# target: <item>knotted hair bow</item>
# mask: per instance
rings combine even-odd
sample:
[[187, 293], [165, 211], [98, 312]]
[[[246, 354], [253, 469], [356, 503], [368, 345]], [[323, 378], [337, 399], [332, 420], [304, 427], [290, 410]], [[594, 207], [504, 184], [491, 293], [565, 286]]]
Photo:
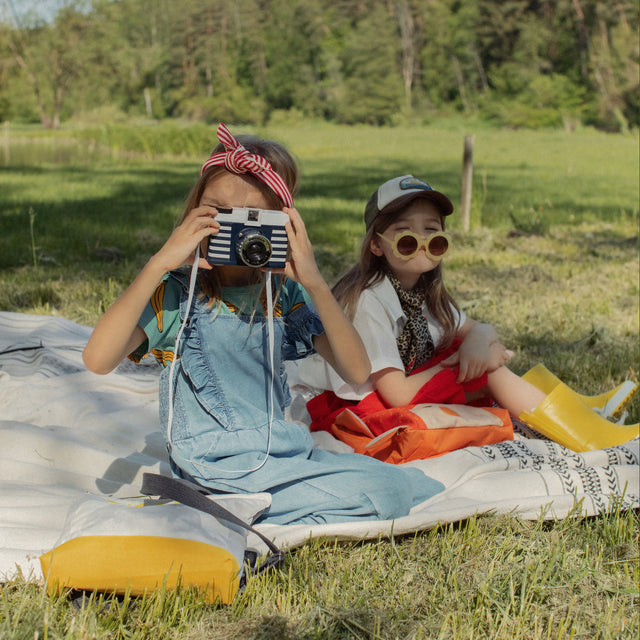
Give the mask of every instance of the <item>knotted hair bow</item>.
[[217, 132], [218, 139], [224, 146], [226, 151], [215, 153], [205, 162], [201, 170], [201, 176], [209, 166], [223, 166], [229, 171], [236, 174], [250, 173], [273, 190], [281, 199], [286, 207], [294, 207], [293, 199], [289, 189], [281, 177], [273, 169], [268, 161], [261, 156], [250, 152], [232, 135], [224, 124], [220, 123]]

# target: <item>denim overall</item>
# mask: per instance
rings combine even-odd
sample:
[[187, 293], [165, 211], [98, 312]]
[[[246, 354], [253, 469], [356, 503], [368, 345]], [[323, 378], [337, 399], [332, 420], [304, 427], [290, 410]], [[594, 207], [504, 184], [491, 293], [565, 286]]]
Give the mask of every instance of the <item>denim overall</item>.
[[[335, 454], [313, 448], [313, 441], [307, 427], [285, 421], [284, 409], [290, 401], [283, 360], [300, 358], [310, 352], [312, 334], [322, 333], [322, 326], [311, 305], [304, 305], [285, 318], [273, 317], [275, 379], [271, 390], [267, 317], [219, 314], [206, 308], [204, 302], [195, 297], [182, 338], [181, 355], [174, 369], [174, 395], [170, 450], [172, 468], [176, 474], [215, 491], [240, 493], [267, 492], [272, 495], [272, 505], [259, 521], [281, 524], [296, 523], [332, 523], [356, 519], [393, 519], [407, 514], [411, 508], [443, 490], [443, 485], [413, 468], [396, 467], [359, 454]], [[160, 380], [160, 415], [166, 438], [167, 428], [170, 370], [167, 366]], [[185, 291], [181, 303], [181, 317], [187, 312]], [[273, 413], [270, 427], [270, 409]]]

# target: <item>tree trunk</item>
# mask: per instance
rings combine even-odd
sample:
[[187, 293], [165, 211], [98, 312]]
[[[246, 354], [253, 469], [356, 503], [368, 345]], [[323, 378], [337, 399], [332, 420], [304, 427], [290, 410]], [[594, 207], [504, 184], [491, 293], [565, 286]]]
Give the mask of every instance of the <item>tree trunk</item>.
[[588, 81], [588, 61], [589, 37], [585, 22], [585, 17], [579, 0], [571, 0], [576, 14], [578, 25], [578, 40], [580, 64], [580, 71], [583, 81]]
[[481, 82], [483, 92], [484, 91], [488, 91], [489, 87], [488, 79], [483, 65], [482, 60], [475, 46], [473, 48], [473, 55]]
[[400, 35], [402, 54], [402, 71], [404, 83], [405, 95], [405, 104], [407, 113], [411, 112], [412, 104], [412, 92], [415, 74], [416, 61], [415, 42], [415, 30], [414, 21], [409, 4], [407, 0], [397, 0], [395, 4], [395, 12], [398, 20]]
[[[48, 129], [54, 128], [51, 119], [45, 109], [38, 79], [32, 71], [20, 49], [13, 39], [9, 37], [8, 44], [14, 55], [16, 62], [23, 70], [26, 73], [27, 79], [33, 90], [37, 109], [43, 128]], [[23, 50], [24, 48], [24, 43], [21, 43]]]
[[463, 106], [465, 113], [468, 113], [470, 110], [469, 104], [467, 98], [465, 86], [464, 82], [464, 78], [459, 60], [456, 56], [451, 56], [452, 64], [456, 78], [457, 83], [460, 96]]

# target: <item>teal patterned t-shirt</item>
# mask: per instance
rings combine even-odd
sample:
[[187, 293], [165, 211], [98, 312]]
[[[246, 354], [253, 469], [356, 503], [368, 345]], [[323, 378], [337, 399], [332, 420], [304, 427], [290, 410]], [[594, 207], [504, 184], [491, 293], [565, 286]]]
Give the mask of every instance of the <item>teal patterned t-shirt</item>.
[[[179, 309], [183, 285], [167, 273], [156, 289], [140, 318], [138, 324], [148, 337], [135, 351], [127, 357], [136, 363], [148, 355], [152, 355], [162, 367], [168, 366], [173, 360], [175, 341], [181, 322]], [[212, 313], [266, 316], [265, 305], [259, 300], [262, 284], [258, 284], [239, 287], [222, 287], [221, 304], [212, 306]], [[283, 283], [277, 276], [274, 280], [276, 292], [281, 287], [274, 304], [274, 317], [285, 317], [309, 301], [308, 295], [301, 285], [290, 279], [285, 279]]]

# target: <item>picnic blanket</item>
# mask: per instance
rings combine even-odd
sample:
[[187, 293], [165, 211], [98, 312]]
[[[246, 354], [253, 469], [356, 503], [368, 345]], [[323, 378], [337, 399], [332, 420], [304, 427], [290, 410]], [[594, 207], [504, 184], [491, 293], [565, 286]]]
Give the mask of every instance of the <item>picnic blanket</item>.
[[[62, 318], [0, 312], [0, 579], [21, 574], [30, 579], [42, 579], [38, 557], [55, 546], [70, 506], [85, 493], [123, 497], [139, 495], [144, 471], [170, 475], [167, 454], [158, 425], [158, 366], [154, 363], [136, 365], [126, 361], [106, 377], [88, 373], [82, 362], [82, 351], [92, 329]], [[258, 525], [258, 529], [284, 548], [295, 548], [311, 538], [364, 539], [408, 533], [486, 513], [500, 514], [511, 513], [525, 519], [563, 518], [579, 512], [594, 516], [613, 508], [630, 509], [640, 506], [638, 438], [618, 447], [578, 454], [526, 431], [513, 440], [481, 447], [470, 447], [435, 458], [405, 463], [444, 483], [445, 490], [395, 521], [361, 521], [316, 525]], [[347, 446], [324, 432], [314, 435], [316, 446], [341, 453]], [[292, 411], [303, 415], [304, 391], [294, 387]], [[266, 549], [256, 536], [248, 543], [261, 550]]]

